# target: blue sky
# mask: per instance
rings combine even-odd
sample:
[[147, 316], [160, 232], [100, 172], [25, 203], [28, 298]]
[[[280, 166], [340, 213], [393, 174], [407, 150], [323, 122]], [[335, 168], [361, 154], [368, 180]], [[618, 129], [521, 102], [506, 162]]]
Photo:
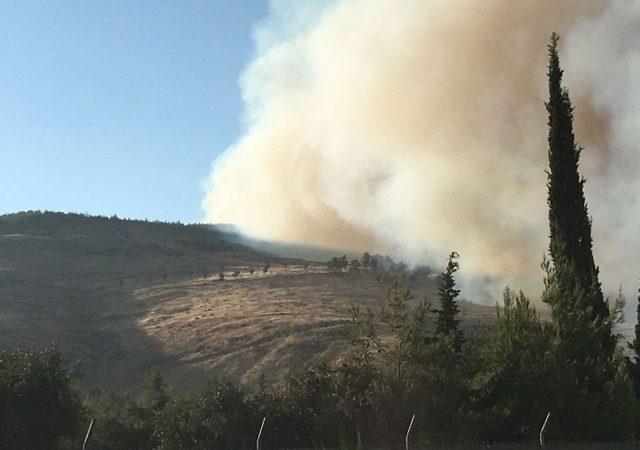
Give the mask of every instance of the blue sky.
[[190, 222], [202, 220], [202, 187], [215, 157], [236, 139], [242, 132], [242, 104], [238, 77], [255, 52], [251, 33], [256, 22], [268, 14], [268, 0], [148, 1], [144, 0], [74, 1], [4, 1], [0, 3], [0, 57], [3, 65], [0, 71], [0, 214], [28, 209], [44, 209]]

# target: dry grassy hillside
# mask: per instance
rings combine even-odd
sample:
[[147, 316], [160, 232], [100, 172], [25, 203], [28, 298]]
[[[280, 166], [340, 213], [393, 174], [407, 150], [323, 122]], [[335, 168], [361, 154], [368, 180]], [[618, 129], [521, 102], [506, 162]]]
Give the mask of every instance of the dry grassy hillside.
[[[80, 361], [86, 386], [100, 385], [109, 389], [135, 386], [152, 369], [157, 369], [181, 389], [198, 389], [212, 375], [228, 376], [243, 383], [255, 383], [263, 373], [266, 380], [271, 380], [321, 354], [337, 354], [343, 349], [339, 331], [349, 318], [349, 309], [352, 304], [378, 305], [388, 286], [371, 271], [343, 274], [329, 274], [321, 264], [277, 257], [225, 240], [224, 235], [207, 226], [171, 224], [48, 213], [21, 213], [0, 217], [0, 347], [7, 348], [43, 345], [56, 340], [71, 359]], [[462, 307], [466, 327], [487, 324], [495, 314], [493, 308], [464, 303]], [[415, 296], [435, 295], [435, 276], [414, 280], [410, 287]], [[219, 280], [218, 273], [223, 264], [225, 279]], [[265, 274], [262, 269], [267, 261], [271, 266]]]

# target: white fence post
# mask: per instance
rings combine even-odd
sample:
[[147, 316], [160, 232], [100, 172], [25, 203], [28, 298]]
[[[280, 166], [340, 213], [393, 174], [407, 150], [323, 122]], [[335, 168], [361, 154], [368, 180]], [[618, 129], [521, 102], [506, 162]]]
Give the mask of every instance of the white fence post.
[[415, 414], [413, 414], [408, 428], [406, 433], [405, 440], [405, 450], [408, 450], [409, 448], [409, 435], [413, 425], [415, 417]]
[[260, 443], [262, 435], [264, 425], [266, 420], [266, 416], [265, 416], [262, 421], [257, 437], [256, 442], [256, 450], [260, 450]]
[[92, 431], [93, 425], [94, 427], [95, 418], [91, 420], [90, 424], [85, 437], [84, 442], [83, 440], [82, 450], [86, 450], [86, 447], [90, 437]]
[[539, 437], [540, 445], [543, 446], [544, 446], [544, 432], [550, 416], [551, 412], [548, 412], [545, 419], [540, 431]]

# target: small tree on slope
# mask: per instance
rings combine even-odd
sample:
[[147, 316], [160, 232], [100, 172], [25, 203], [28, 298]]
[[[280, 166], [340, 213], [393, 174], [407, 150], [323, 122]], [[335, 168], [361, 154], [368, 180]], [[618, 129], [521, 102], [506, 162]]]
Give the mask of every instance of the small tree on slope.
[[455, 288], [455, 281], [454, 276], [459, 267], [459, 263], [455, 260], [460, 256], [455, 252], [452, 252], [449, 257], [447, 266], [445, 271], [442, 275], [442, 280], [439, 289], [439, 301], [440, 307], [436, 312], [435, 327], [436, 335], [452, 337], [454, 346], [456, 353], [460, 353], [464, 340], [463, 333], [459, 328], [460, 320], [458, 319], [459, 307], [456, 300], [460, 291]]

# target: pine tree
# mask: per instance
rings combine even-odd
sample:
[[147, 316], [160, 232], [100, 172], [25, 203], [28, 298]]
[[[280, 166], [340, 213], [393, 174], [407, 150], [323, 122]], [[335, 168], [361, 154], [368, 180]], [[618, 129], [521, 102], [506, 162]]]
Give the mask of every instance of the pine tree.
[[639, 288], [638, 302], [636, 310], [636, 323], [635, 327], [634, 340], [627, 345], [632, 354], [627, 359], [628, 365], [630, 369], [634, 385], [636, 398], [640, 399], [640, 290]]
[[630, 343], [630, 348], [634, 353], [636, 360], [636, 365], [640, 366], [640, 288], [638, 291], [638, 302], [636, 310], [636, 323], [634, 331], [635, 331], [634, 335], [634, 339], [632, 343]]
[[453, 344], [456, 352], [460, 352], [464, 339], [462, 331], [459, 328], [460, 320], [458, 319], [459, 307], [456, 300], [460, 291], [455, 288], [455, 284], [454, 273], [459, 269], [459, 264], [456, 260], [459, 256], [456, 252], [452, 252], [449, 257], [447, 266], [445, 271], [442, 275], [442, 281], [439, 290], [439, 298], [440, 308], [436, 310], [435, 327], [436, 335], [443, 336], [449, 336], [453, 338]]
[[549, 100], [546, 104], [549, 130], [548, 137], [549, 148], [548, 197], [550, 233], [550, 254], [557, 273], [566, 270], [574, 272], [572, 286], [564, 286], [567, 291], [581, 290], [589, 300], [587, 304], [582, 306], [591, 310], [591, 318], [605, 320], [609, 315], [609, 309], [603, 297], [598, 277], [598, 270], [595, 264], [592, 251], [591, 222], [588, 213], [583, 188], [585, 181], [579, 174], [579, 161], [581, 149], [576, 146], [573, 130], [573, 110], [568, 92], [562, 85], [563, 72], [560, 67], [557, 49], [558, 35], [553, 33], [549, 47], [549, 65], [548, 69], [549, 91]]

